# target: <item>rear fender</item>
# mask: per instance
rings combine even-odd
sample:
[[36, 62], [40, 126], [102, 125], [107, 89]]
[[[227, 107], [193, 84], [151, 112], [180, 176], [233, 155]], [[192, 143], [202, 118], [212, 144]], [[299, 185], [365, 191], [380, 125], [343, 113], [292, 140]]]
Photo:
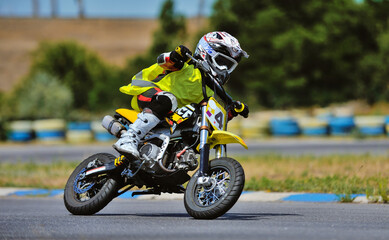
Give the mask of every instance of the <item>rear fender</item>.
[[134, 123], [137, 118], [137, 116], [139, 112], [136, 112], [138, 111], [122, 108], [116, 110], [116, 113], [122, 116], [132, 123]]

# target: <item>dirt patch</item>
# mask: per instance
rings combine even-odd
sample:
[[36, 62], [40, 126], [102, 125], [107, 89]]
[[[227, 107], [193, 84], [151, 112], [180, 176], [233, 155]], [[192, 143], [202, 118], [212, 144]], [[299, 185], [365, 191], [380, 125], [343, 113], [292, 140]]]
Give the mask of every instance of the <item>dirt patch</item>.
[[21, 77], [27, 73], [30, 65], [30, 53], [38, 46], [39, 42], [44, 41], [75, 40], [85, 45], [92, 50], [96, 51], [104, 60], [112, 64], [119, 65], [124, 65], [126, 58], [145, 52], [152, 41], [152, 34], [158, 26], [158, 21], [153, 19], [87, 19], [83, 20], [73, 19], [12, 19], [0, 18], [0, 91], [9, 91]]
[[[30, 65], [30, 54], [38, 45], [42, 41], [50, 41], [73, 40], [77, 41], [96, 52], [106, 61], [111, 64], [122, 66], [125, 64], [126, 59], [145, 52], [151, 44], [153, 39], [153, 33], [157, 29], [159, 24], [157, 19], [86, 19], [82, 20], [78, 19], [24, 19], [0, 18], [0, 91], [8, 91], [28, 72]], [[188, 44], [193, 37], [200, 28], [208, 23], [206, 19], [198, 19], [194, 18], [187, 21], [188, 41], [184, 44]]]

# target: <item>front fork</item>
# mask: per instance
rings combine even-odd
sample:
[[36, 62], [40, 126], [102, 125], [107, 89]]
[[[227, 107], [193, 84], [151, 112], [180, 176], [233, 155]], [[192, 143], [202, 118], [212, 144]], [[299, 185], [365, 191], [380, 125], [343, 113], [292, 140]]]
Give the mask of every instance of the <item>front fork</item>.
[[[206, 186], [210, 184], [210, 181], [208, 176], [209, 166], [210, 145], [208, 144], [207, 143], [208, 136], [210, 132], [210, 129], [209, 124], [207, 120], [206, 115], [207, 102], [203, 102], [201, 108], [202, 113], [202, 117], [200, 131], [200, 148], [199, 146], [200, 154], [200, 162], [199, 173], [197, 183], [200, 185], [204, 185]], [[226, 149], [225, 145], [218, 145], [216, 148], [216, 156], [217, 158], [224, 157], [226, 154]]]
[[210, 148], [209, 144], [207, 144], [207, 140], [210, 128], [208, 122], [206, 118], [206, 114], [207, 102], [203, 102], [201, 106], [202, 116], [201, 120], [200, 135], [200, 149], [199, 147], [200, 153], [200, 162], [199, 173], [199, 177], [203, 177], [208, 171], [209, 156]]

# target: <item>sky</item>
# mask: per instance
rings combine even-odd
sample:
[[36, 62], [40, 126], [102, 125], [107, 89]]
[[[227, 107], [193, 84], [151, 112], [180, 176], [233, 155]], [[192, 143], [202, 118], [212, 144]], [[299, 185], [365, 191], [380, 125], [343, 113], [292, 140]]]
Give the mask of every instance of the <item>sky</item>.
[[[161, 7], [165, 0], [83, 0], [85, 8], [85, 14], [87, 18], [157, 18]], [[32, 17], [32, 0], [0, 0], [0, 17]], [[174, 0], [176, 12], [182, 14], [187, 17], [194, 17], [198, 15], [199, 11], [200, 1], [204, 1], [203, 11], [203, 15], [208, 16], [211, 14], [213, 4], [216, 0]], [[77, 0], [57, 0], [58, 4], [58, 17], [63, 18], [76, 18], [78, 13]], [[39, 17], [50, 17], [51, 11], [51, 0], [39, 0]]]

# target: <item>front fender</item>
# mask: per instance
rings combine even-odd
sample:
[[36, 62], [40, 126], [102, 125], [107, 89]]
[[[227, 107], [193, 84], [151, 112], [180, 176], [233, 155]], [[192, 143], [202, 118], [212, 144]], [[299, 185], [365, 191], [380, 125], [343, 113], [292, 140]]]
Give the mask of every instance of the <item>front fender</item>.
[[214, 130], [207, 140], [207, 144], [209, 144], [211, 149], [217, 145], [220, 145], [234, 143], [238, 143], [242, 145], [245, 149], [249, 149], [244, 141], [244, 140], [235, 134], [226, 131], [218, 130]]

